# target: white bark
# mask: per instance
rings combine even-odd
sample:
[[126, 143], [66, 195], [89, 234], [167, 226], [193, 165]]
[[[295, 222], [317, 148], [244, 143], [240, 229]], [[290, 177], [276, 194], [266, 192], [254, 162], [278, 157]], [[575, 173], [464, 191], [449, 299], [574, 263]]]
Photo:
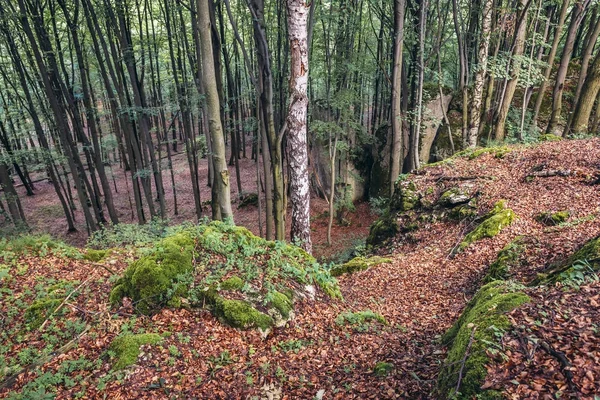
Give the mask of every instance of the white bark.
[[288, 149], [290, 172], [290, 201], [292, 205], [291, 240], [300, 242], [302, 247], [308, 252], [312, 253], [312, 244], [310, 234], [310, 201], [308, 165], [307, 132], [307, 115], [308, 99], [307, 94], [308, 72], [308, 34], [307, 27], [310, 5], [303, 0], [287, 0], [288, 18], [288, 33], [290, 45], [291, 62], [290, 67], [290, 95], [287, 119], [288, 135]]
[[487, 69], [488, 54], [490, 41], [493, 0], [484, 0], [483, 9], [483, 15], [478, 57], [479, 62], [474, 82], [469, 128], [467, 135], [467, 141], [466, 145], [469, 147], [476, 147], [477, 143], [479, 127], [481, 120], [481, 110], [484, 86]]

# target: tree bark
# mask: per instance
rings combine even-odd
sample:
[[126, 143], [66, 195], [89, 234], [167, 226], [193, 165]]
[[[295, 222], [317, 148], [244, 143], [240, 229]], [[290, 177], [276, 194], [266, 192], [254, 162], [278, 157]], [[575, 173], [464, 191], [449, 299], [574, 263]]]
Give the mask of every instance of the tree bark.
[[206, 94], [206, 98], [210, 136], [212, 145], [213, 163], [215, 174], [212, 188], [213, 204], [218, 204], [218, 208], [213, 206], [212, 214], [214, 219], [234, 221], [231, 206], [229, 176], [225, 151], [225, 146], [221, 120], [218, 90], [216, 82], [213, 49], [211, 37], [211, 26], [209, 14], [209, 0], [198, 0], [197, 7], [202, 60], [202, 78]]

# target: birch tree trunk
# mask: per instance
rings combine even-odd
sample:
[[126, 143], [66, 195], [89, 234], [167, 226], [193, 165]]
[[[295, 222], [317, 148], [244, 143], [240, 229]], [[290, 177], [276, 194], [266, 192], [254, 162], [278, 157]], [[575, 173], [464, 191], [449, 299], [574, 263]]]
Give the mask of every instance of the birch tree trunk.
[[471, 147], [476, 147], [478, 138], [479, 126], [481, 122], [481, 111], [483, 92], [487, 70], [488, 55], [490, 40], [492, 16], [493, 0], [484, 0], [482, 14], [482, 20], [481, 37], [479, 47], [477, 71], [475, 76], [468, 133], [466, 146]]
[[205, 90], [209, 128], [212, 147], [214, 174], [214, 180], [212, 184], [212, 204], [217, 205], [212, 211], [213, 218], [222, 220], [229, 219], [233, 220], [233, 215], [231, 207], [229, 176], [225, 151], [225, 146], [221, 119], [218, 90], [216, 82], [214, 61], [210, 24], [209, 7], [208, 0], [198, 0], [198, 21], [201, 45], [202, 65], [202, 78]]
[[307, 135], [307, 115], [308, 99], [307, 94], [308, 72], [308, 34], [307, 25], [310, 6], [303, 0], [287, 0], [288, 18], [288, 33], [290, 45], [291, 62], [290, 67], [290, 92], [289, 107], [287, 116], [288, 136], [288, 152], [290, 172], [290, 199], [292, 207], [291, 230], [291, 240], [300, 242], [301, 247], [309, 253], [313, 252], [310, 234], [310, 200], [308, 166]]

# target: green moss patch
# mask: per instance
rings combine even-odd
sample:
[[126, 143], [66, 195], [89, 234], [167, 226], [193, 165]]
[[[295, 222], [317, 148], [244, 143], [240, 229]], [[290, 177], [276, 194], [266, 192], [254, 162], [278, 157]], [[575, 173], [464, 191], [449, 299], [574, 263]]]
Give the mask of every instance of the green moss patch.
[[567, 221], [570, 216], [570, 211], [559, 211], [557, 212], [544, 212], [540, 213], [535, 217], [536, 221], [548, 226], [553, 226], [558, 225]]
[[194, 268], [192, 263], [194, 248], [194, 241], [189, 234], [179, 233], [158, 242], [150, 251], [148, 255], [143, 256], [128, 267], [123, 276], [117, 283], [111, 292], [110, 297], [111, 303], [116, 303], [126, 296], [132, 300], [137, 310], [144, 314], [148, 314], [158, 309], [169, 301], [174, 294], [173, 291], [176, 279], [180, 276], [190, 272]]
[[[438, 379], [437, 388], [441, 398], [471, 398], [480, 393], [480, 388], [487, 374], [486, 365], [489, 360], [487, 349], [500, 341], [503, 334], [511, 325], [505, 314], [529, 301], [529, 297], [523, 293], [515, 290], [515, 285], [508, 282], [495, 281], [483, 286], [468, 304], [459, 319], [448, 331], [441, 340], [449, 346], [448, 354]], [[461, 367], [463, 370], [458, 393], [455, 392], [457, 386]]]
[[505, 202], [502, 200], [495, 204], [492, 210], [485, 216], [483, 221], [472, 231], [464, 238], [459, 247], [459, 251], [466, 249], [471, 244], [484, 238], [490, 238], [495, 236], [500, 233], [501, 230], [512, 223], [516, 217], [515, 213], [510, 209], [506, 207]]
[[555, 142], [563, 140], [563, 138], [553, 134], [543, 134], [539, 136], [539, 141], [542, 142]]
[[341, 313], [336, 317], [335, 321], [338, 326], [348, 326], [352, 329], [359, 332], [367, 332], [373, 329], [372, 324], [377, 323], [387, 325], [386, 319], [381, 315], [370, 310], [364, 310], [356, 312], [346, 311]]
[[380, 377], [384, 377], [388, 376], [391, 372], [395, 366], [391, 363], [385, 362], [377, 362], [373, 369], [373, 372], [376, 376]]
[[102, 260], [107, 256], [108, 252], [108, 250], [104, 250], [88, 249], [86, 253], [83, 256], [84, 259], [90, 261], [94, 262], [98, 262]]
[[[325, 294], [335, 298], [341, 298], [341, 293], [336, 279], [310, 255], [300, 248], [281, 242], [267, 241], [254, 235], [246, 229], [221, 222], [213, 222], [207, 225], [184, 226], [172, 236], [165, 238], [146, 251], [145, 255], [130, 265], [111, 292], [111, 302], [118, 303], [125, 296], [131, 299], [138, 311], [145, 314], [153, 312], [165, 306], [177, 307], [182, 305], [208, 308], [222, 321], [240, 329], [257, 328], [264, 330], [271, 326], [283, 326], [293, 315], [294, 300], [298, 297], [315, 299], [316, 295], [315, 288], [320, 288]], [[180, 300], [187, 297], [185, 303]]]
[[140, 347], [143, 345], [156, 345], [162, 341], [162, 337], [157, 334], [125, 334], [114, 339], [110, 346], [110, 350], [114, 352], [115, 356], [113, 366], [113, 370], [120, 370], [136, 363], [137, 360], [140, 353]]
[[484, 154], [490, 154], [494, 157], [500, 159], [504, 158], [508, 154], [513, 150], [506, 146], [501, 146], [499, 147], [488, 147], [484, 148], [476, 149], [467, 154], [467, 158], [470, 160], [477, 158]]
[[393, 261], [391, 259], [378, 256], [367, 257], [359, 256], [341, 265], [336, 266], [332, 268], [331, 272], [332, 276], [339, 276], [343, 274], [355, 272], [365, 270], [373, 266], [374, 266], [386, 263], [390, 263]]
[[512, 268], [514, 268], [520, 264], [520, 257], [526, 248], [521, 238], [517, 238], [506, 246], [499, 252], [495, 261], [490, 266], [487, 274], [484, 279], [485, 283], [491, 282], [495, 280], [503, 280], [507, 279]]

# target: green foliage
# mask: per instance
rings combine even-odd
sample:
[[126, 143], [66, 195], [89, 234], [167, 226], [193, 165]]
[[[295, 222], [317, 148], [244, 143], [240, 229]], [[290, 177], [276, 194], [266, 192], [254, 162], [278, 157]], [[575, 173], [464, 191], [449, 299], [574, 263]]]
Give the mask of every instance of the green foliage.
[[[489, 346], [499, 342], [503, 334], [510, 326], [510, 322], [504, 314], [529, 301], [529, 297], [523, 293], [518, 291], [519, 287], [509, 282], [494, 281], [482, 287], [468, 304], [459, 319], [446, 333], [441, 340], [449, 346], [448, 355], [438, 378], [437, 389], [442, 399], [457, 396], [461, 398], [470, 398], [481, 392], [481, 385], [485, 378], [487, 371], [485, 367], [489, 360], [487, 352]], [[459, 393], [455, 392], [457, 385], [459, 372], [463, 370]]]
[[359, 271], [365, 270], [373, 266], [379, 265], [385, 263], [390, 263], [393, 261], [391, 259], [378, 256], [367, 257], [359, 256], [341, 265], [338, 265], [332, 268], [331, 271], [332, 276], [339, 276], [343, 274]]
[[562, 282], [569, 281], [572, 283], [578, 284], [587, 277], [594, 280], [596, 272], [600, 270], [600, 236], [590, 240], [566, 260], [558, 263], [551, 267], [546, 271], [538, 276], [532, 283], [532, 285], [545, 284], [553, 284], [557, 282]]
[[148, 334], [126, 334], [118, 337], [111, 343], [110, 348], [115, 354], [115, 358], [113, 364], [113, 370], [121, 370], [135, 363], [137, 360], [140, 353], [140, 346], [145, 345], [156, 345], [162, 341], [162, 337], [157, 334], [150, 333]]
[[169, 233], [166, 227], [167, 222], [158, 219], [154, 219], [145, 225], [133, 224], [118, 224], [105, 227], [97, 231], [93, 232], [88, 241], [87, 246], [91, 248], [104, 249], [127, 246], [129, 245], [140, 246], [155, 242]]
[[490, 238], [496, 236], [505, 227], [511, 224], [514, 220], [517, 217], [511, 209], [506, 208], [505, 202], [502, 200], [495, 204], [492, 210], [485, 216], [483, 221], [471, 232], [464, 238], [459, 247], [459, 251], [463, 250], [473, 243], [484, 238]]
[[384, 215], [388, 210], [389, 208], [389, 199], [385, 197], [374, 197], [369, 200], [370, 210], [373, 214], [380, 216]]
[[61, 241], [54, 239], [49, 235], [42, 235], [24, 234], [11, 239], [0, 239], [0, 258], [7, 260], [11, 260], [21, 255], [31, 255], [43, 257], [50, 255], [62, 257], [78, 259], [82, 258], [82, 254], [78, 249], [68, 245]]

